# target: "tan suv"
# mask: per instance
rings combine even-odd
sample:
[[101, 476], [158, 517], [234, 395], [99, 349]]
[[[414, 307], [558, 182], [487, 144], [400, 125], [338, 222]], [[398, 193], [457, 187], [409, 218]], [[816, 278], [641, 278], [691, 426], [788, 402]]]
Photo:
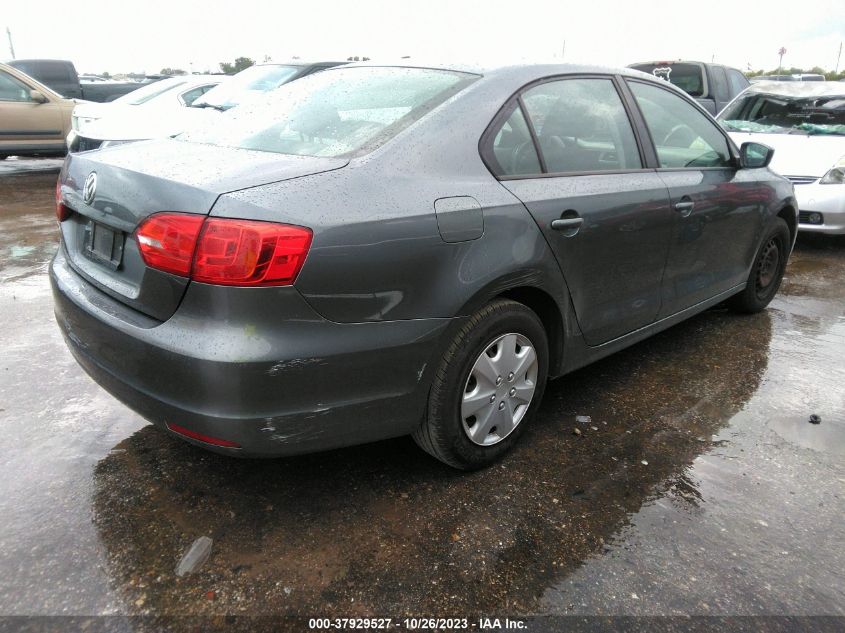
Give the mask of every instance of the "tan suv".
[[63, 155], [66, 151], [65, 139], [71, 129], [71, 115], [75, 102], [71, 99], [67, 99], [20, 71], [0, 62], [0, 161], [11, 155]]

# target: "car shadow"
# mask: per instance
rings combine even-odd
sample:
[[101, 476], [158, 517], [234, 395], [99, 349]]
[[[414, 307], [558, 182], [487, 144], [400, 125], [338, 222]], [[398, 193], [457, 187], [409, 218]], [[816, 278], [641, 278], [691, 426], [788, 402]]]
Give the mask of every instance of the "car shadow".
[[[532, 613], [544, 591], [590, 558], [601, 554], [635, 511], [657, 496], [691, 507], [701, 502], [694, 482], [684, 476], [693, 459], [711, 449], [713, 436], [753, 397], [767, 368], [772, 322], [768, 313], [740, 317], [723, 310], [711, 310], [629, 349], [549, 384], [537, 421], [526, 429], [516, 449], [500, 463], [479, 472], [458, 473], [434, 461], [405, 438], [320, 454], [273, 460], [239, 460], [208, 453], [179, 441], [149, 425], [123, 441], [95, 466], [92, 516], [103, 545], [108, 572], [128, 611], [175, 615], [241, 613], [256, 615], [359, 615]], [[202, 534], [213, 539], [211, 558], [195, 572], [180, 578], [173, 573], [183, 552]]]

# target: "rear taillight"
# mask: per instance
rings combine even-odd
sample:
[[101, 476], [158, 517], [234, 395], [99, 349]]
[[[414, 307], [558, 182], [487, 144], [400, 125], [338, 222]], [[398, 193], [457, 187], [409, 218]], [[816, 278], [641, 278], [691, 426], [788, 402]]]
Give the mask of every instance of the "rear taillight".
[[160, 213], [149, 217], [138, 228], [136, 236], [143, 259], [148, 266], [208, 284], [243, 286], [289, 285], [294, 282], [306, 258], [312, 239], [312, 230], [302, 227], [257, 221], [209, 217], [178, 213]]
[[61, 184], [61, 180], [57, 180], [55, 193], [56, 216], [59, 223], [69, 218], [72, 212], [70, 208], [63, 204], [62, 199]]
[[198, 243], [192, 271], [192, 280], [213, 284], [247, 286], [260, 285], [288, 285], [294, 281], [303, 264], [311, 243], [312, 232], [307, 228], [263, 222], [228, 219], [210, 218], [205, 223]]
[[159, 213], [149, 217], [137, 228], [136, 237], [142, 257], [149, 267], [182, 276], [189, 276], [197, 239], [205, 217], [200, 215], [168, 213]]

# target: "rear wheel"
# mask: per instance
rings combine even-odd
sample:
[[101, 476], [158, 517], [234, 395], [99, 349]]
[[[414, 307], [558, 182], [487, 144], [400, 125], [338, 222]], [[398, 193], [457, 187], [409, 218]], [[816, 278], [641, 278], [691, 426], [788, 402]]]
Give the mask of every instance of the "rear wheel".
[[779, 289], [784, 273], [789, 253], [790, 235], [786, 222], [780, 218], [776, 218], [764, 238], [756, 256], [744, 291], [730, 298], [727, 303], [729, 307], [739, 312], [748, 313], [754, 313], [763, 310], [771, 301]]
[[483, 467], [495, 461], [512, 447], [521, 432], [538, 407], [543, 394], [548, 371], [548, 342], [542, 323], [535, 313], [522, 304], [508, 300], [496, 300], [472, 316], [451, 342], [435, 375], [430, 394], [425, 420], [413, 436], [419, 446], [438, 459], [456, 468], [467, 470]]

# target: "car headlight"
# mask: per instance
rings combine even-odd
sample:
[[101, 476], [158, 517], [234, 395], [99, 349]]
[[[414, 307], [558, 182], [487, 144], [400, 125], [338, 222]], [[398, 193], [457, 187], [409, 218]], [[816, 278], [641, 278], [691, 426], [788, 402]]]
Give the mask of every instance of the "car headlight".
[[845, 184], [845, 166], [839, 166], [831, 169], [820, 179], [819, 184]]
[[842, 156], [824, 176], [819, 181], [820, 184], [845, 184], [845, 156]]

